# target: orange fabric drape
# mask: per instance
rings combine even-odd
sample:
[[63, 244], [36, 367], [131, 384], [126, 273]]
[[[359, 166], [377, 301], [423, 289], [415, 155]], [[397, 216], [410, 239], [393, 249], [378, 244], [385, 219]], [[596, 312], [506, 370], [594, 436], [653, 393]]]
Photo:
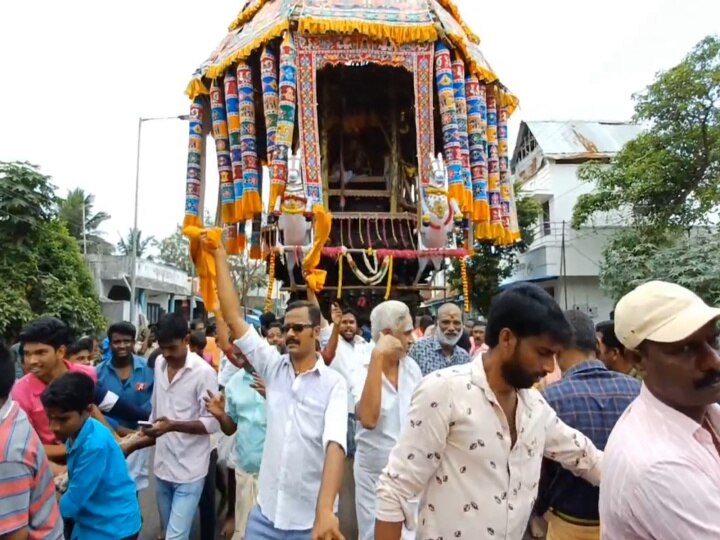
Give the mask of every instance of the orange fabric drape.
[[322, 250], [330, 235], [332, 219], [332, 214], [326, 210], [323, 206], [318, 204], [313, 207], [314, 221], [313, 225], [314, 237], [314, 242], [312, 247], [305, 257], [303, 263], [303, 270], [308, 288], [317, 293], [321, 291], [324, 286], [327, 272], [317, 268], [321, 260]]
[[189, 238], [190, 242], [190, 252], [192, 260], [195, 265], [200, 282], [200, 293], [205, 305], [206, 312], [215, 312], [219, 311], [219, 305], [217, 296], [216, 281], [216, 265], [213, 253], [205, 248], [201, 239], [202, 233], [207, 233], [207, 240], [215, 247], [220, 247], [222, 240], [222, 229], [217, 227], [208, 229], [192, 226], [188, 226], [183, 229], [183, 234]]

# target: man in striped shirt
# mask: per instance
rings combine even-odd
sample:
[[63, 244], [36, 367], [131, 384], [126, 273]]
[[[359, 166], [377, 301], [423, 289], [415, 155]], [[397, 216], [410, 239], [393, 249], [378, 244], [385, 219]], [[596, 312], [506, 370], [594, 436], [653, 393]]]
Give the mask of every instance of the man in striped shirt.
[[12, 355], [4, 346], [0, 345], [0, 439], [1, 443], [0, 448], [0, 538], [11, 540], [19, 539], [38, 540], [61, 540], [63, 536], [63, 524], [57, 505], [52, 475], [42, 443], [32, 428], [24, 411], [8, 397], [15, 380], [15, 368]]

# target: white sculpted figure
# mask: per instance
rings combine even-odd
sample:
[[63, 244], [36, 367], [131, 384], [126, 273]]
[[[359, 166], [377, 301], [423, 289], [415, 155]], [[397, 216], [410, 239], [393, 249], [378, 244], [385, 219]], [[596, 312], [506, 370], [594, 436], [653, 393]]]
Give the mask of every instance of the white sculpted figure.
[[311, 214], [311, 202], [307, 196], [302, 173], [302, 156], [300, 151], [296, 154], [290, 153], [288, 157], [288, 174], [286, 186], [283, 196], [277, 199], [275, 212], [280, 214], [278, 221], [278, 227], [282, 234], [282, 242], [278, 236], [278, 243], [284, 247], [286, 264], [289, 274], [291, 289], [295, 286], [293, 271], [296, 266], [302, 264], [303, 254], [303, 247], [312, 244], [311, 222], [307, 219]]
[[[419, 251], [430, 249], [442, 249], [448, 247], [450, 236], [456, 225], [462, 221], [463, 217], [458, 202], [448, 194], [448, 172], [441, 153], [436, 158], [430, 155], [432, 170], [429, 185], [421, 189], [421, 200], [422, 216], [419, 231]], [[432, 263], [435, 273], [442, 268], [443, 256], [436, 257], [419, 257], [419, 272], [416, 278], [416, 283], [419, 281], [428, 263]]]

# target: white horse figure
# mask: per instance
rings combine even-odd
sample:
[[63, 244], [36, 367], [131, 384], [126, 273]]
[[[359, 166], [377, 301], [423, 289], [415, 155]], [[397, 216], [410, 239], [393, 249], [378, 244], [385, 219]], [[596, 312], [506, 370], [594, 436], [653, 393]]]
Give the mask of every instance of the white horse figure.
[[291, 288], [295, 288], [294, 270], [295, 266], [302, 264], [305, 247], [312, 244], [312, 223], [305, 218], [311, 215], [312, 203], [307, 196], [302, 171], [302, 156], [300, 150], [294, 155], [291, 150], [288, 156], [288, 176], [284, 194], [276, 200], [275, 212], [280, 214], [278, 221], [278, 227], [282, 234], [282, 244], [278, 234], [278, 249], [284, 253], [290, 281]]
[[[463, 218], [459, 205], [455, 199], [450, 197], [448, 193], [448, 172], [441, 153], [436, 157], [430, 156], [432, 171], [429, 186], [421, 188], [421, 198], [422, 217], [419, 229], [419, 236], [418, 251], [430, 249], [443, 249], [449, 245], [451, 235], [457, 223], [461, 222]], [[414, 283], [418, 283], [429, 261], [433, 266], [435, 275], [441, 268], [444, 259], [441, 255], [437, 257], [418, 257], [419, 269]]]

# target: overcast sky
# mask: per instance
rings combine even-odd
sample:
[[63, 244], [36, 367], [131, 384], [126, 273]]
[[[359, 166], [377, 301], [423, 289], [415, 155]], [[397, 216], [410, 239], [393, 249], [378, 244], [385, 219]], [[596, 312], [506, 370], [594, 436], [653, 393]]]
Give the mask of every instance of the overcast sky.
[[[38, 164], [63, 192], [78, 186], [96, 195], [96, 207], [113, 215], [105, 230], [107, 239], [115, 244], [119, 234], [132, 226], [138, 117], [187, 114], [188, 102], [183, 92], [194, 69], [209, 55], [244, 2], [240, 0], [127, 0], [118, 4], [85, 0], [4, 0], [0, 4], [0, 160], [25, 160]], [[720, 31], [720, 0], [606, 0], [602, 2], [507, 0], [501, 3], [475, 0], [457, 0], [464, 17], [481, 38], [483, 51], [502, 81], [520, 98], [521, 106], [514, 116], [513, 137], [520, 119], [586, 119], [625, 120], [632, 114], [631, 94], [651, 82], [654, 73], [676, 64], [703, 36]], [[183, 215], [187, 129], [181, 121], [146, 123], [143, 129], [139, 229], [160, 238], [170, 234]], [[211, 162], [208, 190], [216, 195], [217, 173]]]

